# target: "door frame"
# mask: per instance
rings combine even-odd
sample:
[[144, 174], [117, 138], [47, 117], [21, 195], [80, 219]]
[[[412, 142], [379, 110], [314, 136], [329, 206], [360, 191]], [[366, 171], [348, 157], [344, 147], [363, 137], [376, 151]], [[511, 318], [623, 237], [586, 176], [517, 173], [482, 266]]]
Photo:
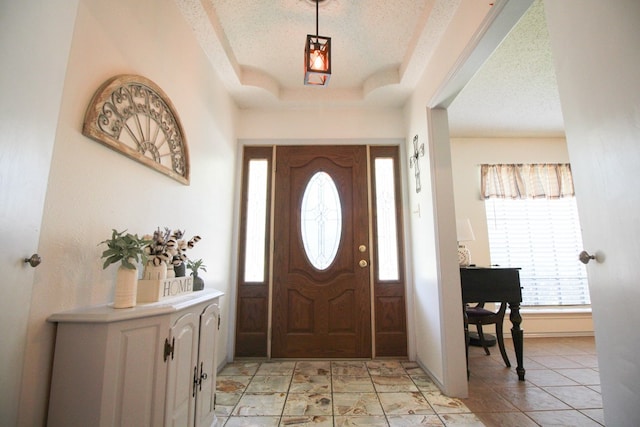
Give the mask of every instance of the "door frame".
[[[408, 199], [408, 185], [407, 176], [408, 166], [404, 161], [404, 140], [397, 139], [351, 141], [341, 140], [314, 141], [298, 140], [283, 142], [278, 140], [266, 145], [264, 141], [241, 141], [240, 148], [238, 179], [240, 183], [240, 196], [237, 204], [239, 213], [237, 217], [238, 224], [236, 264], [238, 269], [233, 305], [235, 312], [231, 322], [230, 329], [235, 339], [229, 345], [228, 358], [232, 360], [237, 357], [263, 357], [271, 360], [272, 325], [273, 319], [273, 229], [275, 168], [277, 147], [293, 145], [357, 145], [366, 147], [367, 165], [367, 187], [369, 203], [368, 215], [369, 229], [369, 247], [373, 249], [370, 258], [374, 268], [377, 255], [373, 230], [374, 225], [371, 168], [373, 157], [371, 152], [386, 147], [396, 152], [395, 178], [398, 244], [399, 255], [398, 266], [401, 277], [397, 287], [401, 289], [403, 300], [404, 339], [402, 357], [412, 358], [415, 353], [415, 338], [413, 332], [413, 319], [409, 314], [413, 312], [412, 291], [409, 281], [409, 240], [406, 235], [409, 214], [403, 201]], [[243, 221], [246, 210], [245, 196], [246, 191], [248, 162], [252, 159], [264, 159], [269, 161], [268, 204], [266, 234], [267, 244], [265, 281], [260, 286], [250, 287], [243, 283], [244, 238]], [[248, 289], [260, 314], [254, 323], [255, 328], [250, 331], [241, 331], [242, 300], [247, 294]], [[376, 291], [373, 269], [371, 267], [369, 284], [371, 297], [371, 334], [372, 358], [382, 357], [377, 350], [375, 297]], [[264, 351], [248, 353], [241, 351], [238, 337], [243, 333], [251, 336], [256, 341], [263, 341]], [[257, 150], [258, 155], [247, 154], [247, 150]]]

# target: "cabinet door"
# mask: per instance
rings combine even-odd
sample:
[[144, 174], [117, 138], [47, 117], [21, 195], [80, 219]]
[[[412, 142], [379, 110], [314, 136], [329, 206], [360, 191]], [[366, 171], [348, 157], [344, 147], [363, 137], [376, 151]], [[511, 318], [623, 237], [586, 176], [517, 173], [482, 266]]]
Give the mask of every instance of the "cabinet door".
[[215, 354], [216, 341], [218, 329], [219, 309], [218, 304], [209, 304], [200, 316], [200, 334], [199, 349], [198, 368], [200, 372], [200, 381], [198, 387], [196, 402], [196, 426], [211, 426], [215, 418], [214, 407], [215, 402], [216, 380], [216, 374], [217, 370]]
[[194, 380], [197, 376], [198, 341], [199, 317], [192, 312], [179, 317], [170, 330], [169, 342], [173, 342], [174, 347], [172, 359], [168, 360], [166, 410], [165, 425], [175, 427], [193, 426], [195, 413], [195, 395], [196, 391]]

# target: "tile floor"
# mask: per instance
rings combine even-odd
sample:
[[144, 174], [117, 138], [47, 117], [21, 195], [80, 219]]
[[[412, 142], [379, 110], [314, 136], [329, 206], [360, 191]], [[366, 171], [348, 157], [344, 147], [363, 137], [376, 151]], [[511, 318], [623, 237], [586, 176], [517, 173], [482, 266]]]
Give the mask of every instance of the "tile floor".
[[471, 375], [469, 381], [470, 398], [460, 399], [445, 397], [417, 363], [401, 360], [305, 361], [265, 361], [247, 360], [230, 363], [218, 374], [216, 411], [220, 426], [316, 426], [447, 426], [604, 426], [595, 346], [593, 337], [569, 338], [525, 338], [525, 356], [526, 382], [519, 382], [514, 368], [516, 364], [510, 340], [506, 341], [512, 368], [505, 368], [497, 347], [491, 348], [491, 356], [486, 356], [481, 348], [471, 346], [469, 360]]

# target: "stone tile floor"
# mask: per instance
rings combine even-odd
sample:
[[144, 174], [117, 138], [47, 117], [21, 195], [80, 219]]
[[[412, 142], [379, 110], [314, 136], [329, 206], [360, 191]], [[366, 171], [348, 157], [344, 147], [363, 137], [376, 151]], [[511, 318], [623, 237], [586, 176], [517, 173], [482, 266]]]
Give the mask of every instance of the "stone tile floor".
[[470, 346], [469, 365], [470, 369], [469, 398], [460, 399], [444, 396], [426, 373], [413, 361], [384, 359], [375, 360], [271, 361], [241, 360], [226, 365], [217, 378], [217, 413], [219, 425], [227, 427], [248, 426], [373, 426], [519, 426], [604, 426], [595, 345], [593, 337], [573, 337], [569, 338], [525, 338], [525, 357], [526, 381], [519, 382], [515, 371], [515, 359], [510, 340], [506, 341], [512, 368], [505, 367], [497, 348], [491, 349], [491, 356], [486, 356], [481, 348]]

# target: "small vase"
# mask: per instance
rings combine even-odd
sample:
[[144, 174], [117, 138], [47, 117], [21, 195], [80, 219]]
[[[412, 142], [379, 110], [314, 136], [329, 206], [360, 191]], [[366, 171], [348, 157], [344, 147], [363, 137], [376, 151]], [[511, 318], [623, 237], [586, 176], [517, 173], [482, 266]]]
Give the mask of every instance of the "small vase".
[[115, 292], [114, 299], [114, 308], [128, 308], [136, 306], [138, 276], [138, 272], [137, 268], [131, 269], [125, 268], [124, 266], [120, 265], [117, 271]]
[[174, 268], [175, 273], [175, 277], [185, 277], [186, 273], [186, 266], [184, 262], [183, 262], [179, 265], [175, 265]]
[[163, 262], [158, 265], [153, 265], [153, 263], [147, 263], [145, 267], [143, 276], [144, 280], [163, 280], [167, 278], [167, 265]]
[[204, 289], [204, 280], [200, 277], [196, 275], [194, 275], [193, 278], [193, 291], [199, 291]]

